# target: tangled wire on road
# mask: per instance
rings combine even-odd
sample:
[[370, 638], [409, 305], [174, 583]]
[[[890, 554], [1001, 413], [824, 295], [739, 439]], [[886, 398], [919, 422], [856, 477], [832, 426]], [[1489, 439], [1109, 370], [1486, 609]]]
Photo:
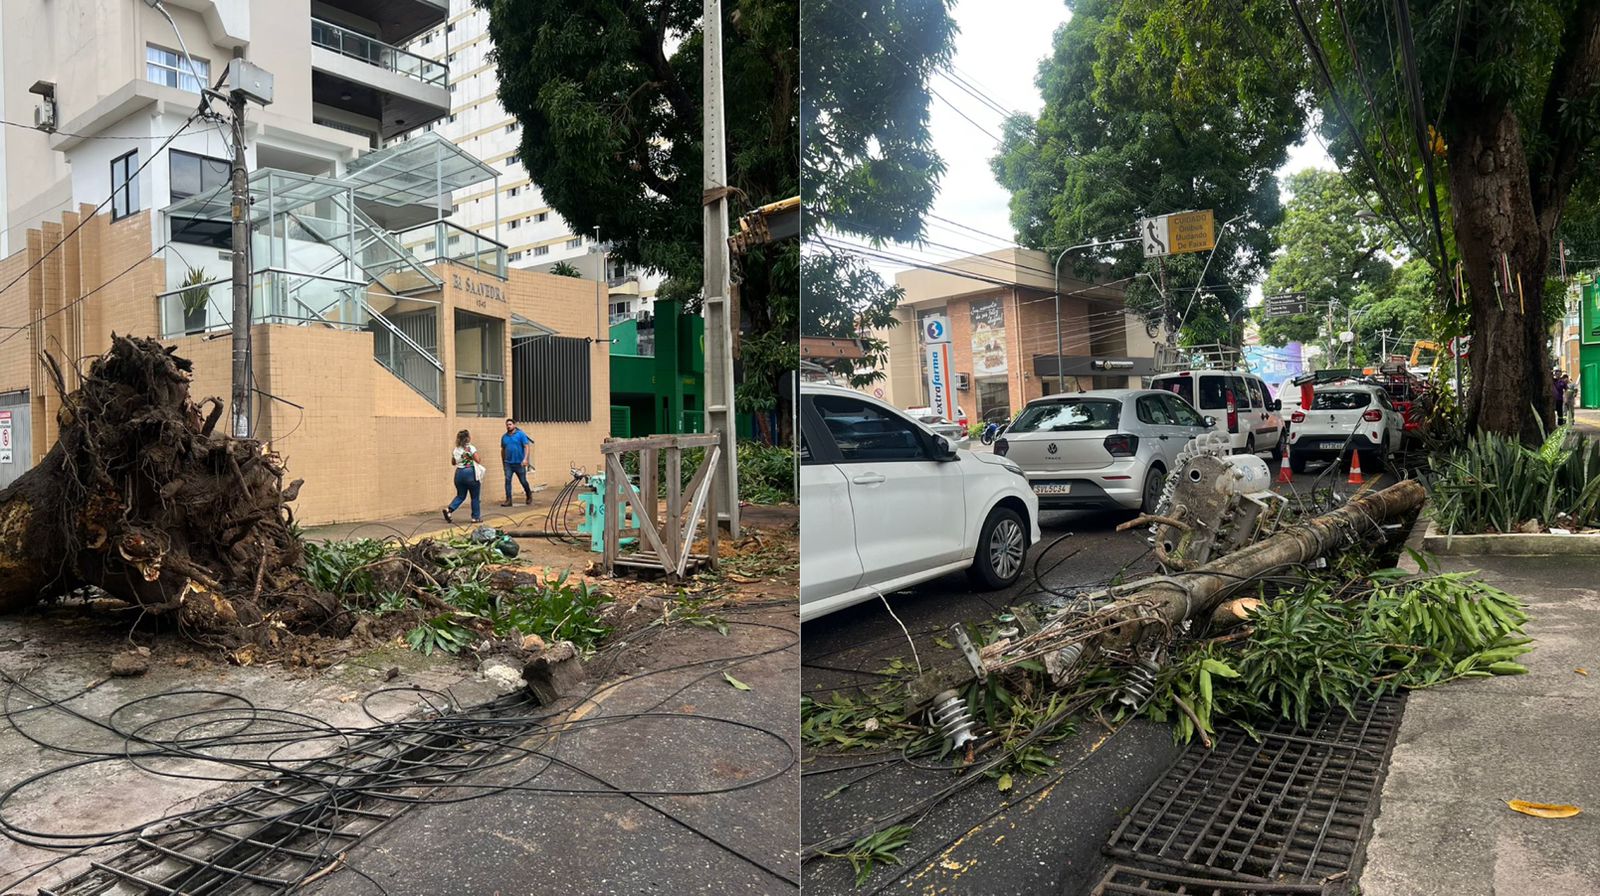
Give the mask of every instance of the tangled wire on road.
[[[101, 892], [89, 885], [134, 873], [164, 874], [186, 894], [233, 892], [286, 892], [346, 861], [344, 851], [358, 838], [414, 803], [444, 804], [515, 792], [633, 798], [697, 835], [784, 880], [793, 878], [646, 801], [656, 797], [705, 797], [754, 787], [788, 774], [799, 760], [788, 733], [718, 716], [661, 709], [687, 689], [725, 670], [797, 646], [797, 636], [765, 649], [656, 669], [605, 682], [606, 690], [654, 676], [709, 667], [644, 710], [566, 720], [522, 691], [471, 708], [457, 709], [450, 695], [416, 688], [388, 688], [369, 693], [360, 705], [371, 727], [341, 727], [299, 712], [260, 708], [243, 696], [218, 690], [186, 689], [136, 699], [97, 719], [70, 706], [100, 685], [57, 698], [5, 672], [0, 711], [12, 729], [35, 745], [78, 758], [14, 782], [0, 794], [0, 833], [23, 845], [67, 853], [0, 885], [7, 893], [72, 858], [119, 844], [128, 848], [55, 892]], [[641, 786], [616, 783], [613, 773], [562, 755], [562, 740], [596, 729], [644, 725], [632, 738], [659, 737], [662, 725], [690, 725], [684, 743], [711, 743], [715, 728], [740, 730], [751, 741], [740, 756], [765, 758], [763, 771], [732, 783]], [[168, 778], [247, 785], [219, 804], [170, 814], [123, 829], [99, 831], [47, 830], [16, 820], [40, 788], [60, 787], [81, 773], [106, 778], [117, 767]], [[396, 720], [383, 717], [375, 699], [400, 692], [421, 696], [428, 710], [421, 717]], [[66, 744], [49, 740], [29, 721], [47, 713], [65, 716], [88, 733]], [[542, 784], [539, 778], [555, 767], [575, 774], [594, 786], [567, 787]], [[725, 624], [795, 635], [792, 628], [730, 619]], [[599, 668], [609, 668], [621, 657], [621, 649], [601, 653]], [[120, 858], [129, 866], [140, 872], [118, 871]]]

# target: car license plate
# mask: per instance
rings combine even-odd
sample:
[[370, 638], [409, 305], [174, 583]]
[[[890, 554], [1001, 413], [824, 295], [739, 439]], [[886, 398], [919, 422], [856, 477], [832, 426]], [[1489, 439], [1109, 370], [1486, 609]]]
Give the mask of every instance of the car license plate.
[[1320, 450], [1339, 450], [1343, 448], [1345, 443], [1342, 441], [1326, 441], [1320, 443]]
[[1037, 495], [1062, 495], [1069, 494], [1071, 489], [1071, 484], [1063, 482], [1042, 482], [1031, 485]]

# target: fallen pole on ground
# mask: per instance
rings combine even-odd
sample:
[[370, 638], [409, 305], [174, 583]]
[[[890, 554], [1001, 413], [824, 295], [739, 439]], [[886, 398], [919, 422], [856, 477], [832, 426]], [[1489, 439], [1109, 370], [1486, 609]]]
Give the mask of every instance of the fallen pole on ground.
[[[1136, 665], [1153, 650], [1163, 649], [1186, 620], [1207, 620], [1241, 588], [1275, 571], [1304, 566], [1380, 533], [1384, 527], [1419, 509], [1425, 498], [1424, 488], [1412, 479], [1382, 490], [1364, 493], [1335, 510], [1285, 529], [1190, 571], [1167, 576], [1152, 576], [1083, 597], [1026, 634], [987, 645], [971, 659], [962, 659], [929, 671], [910, 684], [912, 703], [922, 706], [940, 693], [975, 678], [983, 679], [1029, 661], [1042, 660], [1057, 685], [1068, 685], [1101, 659]], [[954, 633], [964, 641], [965, 631]]]

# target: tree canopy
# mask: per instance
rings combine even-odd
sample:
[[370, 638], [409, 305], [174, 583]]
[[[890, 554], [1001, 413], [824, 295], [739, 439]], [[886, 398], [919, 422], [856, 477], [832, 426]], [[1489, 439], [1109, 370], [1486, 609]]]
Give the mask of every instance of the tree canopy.
[[[1474, 0], [1416, 5], [1370, 0], [1314, 6], [1295, 0], [1301, 44], [1320, 62], [1308, 86], [1319, 93], [1332, 154], [1348, 174], [1377, 193], [1379, 207], [1416, 255], [1443, 269], [1437, 312], [1471, 332], [1470, 386], [1465, 403], [1469, 425], [1535, 440], [1552, 423], [1550, 361], [1546, 346], [1548, 277], [1558, 272], [1556, 249], [1570, 197], [1595, 191], [1595, 135], [1600, 132], [1600, 6], [1585, 0]], [[1586, 209], [1570, 230], [1576, 242], [1592, 245], [1594, 212]]]
[[1395, 268], [1386, 257], [1396, 249], [1386, 228], [1366, 211], [1366, 205], [1338, 172], [1322, 169], [1307, 169], [1289, 176], [1286, 187], [1292, 192], [1282, 221], [1272, 234], [1282, 251], [1274, 257], [1262, 290], [1266, 296], [1297, 292], [1305, 297], [1308, 313], [1286, 317], [1258, 315], [1260, 336], [1264, 343], [1281, 346], [1293, 340], [1309, 344], [1326, 335], [1330, 307], [1335, 307], [1338, 320], [1343, 321], [1348, 310], [1363, 306], [1386, 293]]
[[[802, 182], [807, 250], [802, 266], [802, 335], [857, 339], [868, 354], [865, 367], [881, 367], [888, 345], [878, 334], [896, 323], [893, 312], [904, 292], [890, 285], [858, 255], [827, 240], [827, 232], [856, 236], [875, 246], [887, 241], [914, 242], [924, 237], [924, 215], [932, 205], [944, 167], [929, 130], [929, 77], [950, 58], [955, 30], [947, 0], [885, 0], [866, 5], [844, 0], [810, 0], [802, 5], [802, 29], [806, 49], [802, 70]], [[882, 373], [857, 371], [855, 364], [832, 365], [858, 385], [866, 385]]]
[[[1017, 116], [1006, 124], [1004, 144], [993, 165], [998, 181], [1012, 193], [1011, 219], [1024, 245], [1056, 248], [1133, 235], [1138, 218], [1193, 209], [1213, 209], [1220, 243], [1202, 284], [1217, 301], [1198, 301], [1182, 322], [1188, 341], [1210, 341], [1228, 333], [1250, 285], [1260, 279], [1273, 247], [1270, 232], [1282, 215], [1273, 175], [1304, 128], [1307, 106], [1299, 94], [1281, 89], [1305, 69], [1303, 57], [1282, 46], [1262, 54], [1227, 3], [1163, 0], [1074, 0], [1071, 20], [1056, 32], [1053, 55], [1041, 64], [1037, 82], [1045, 102], [1039, 117]], [[1175, 320], [1189, 305], [1208, 257], [1199, 254], [1167, 258], [1164, 271]], [[1083, 275], [1097, 262], [1110, 261], [1109, 277], [1119, 279], [1156, 268], [1136, 243], [1073, 257]], [[1129, 304], [1148, 309], [1164, 304], [1150, 279], [1141, 277], [1128, 287]], [[1282, 15], [1265, 3], [1245, 9], [1243, 18], [1257, 27], [1282, 27]]]
[[[658, 295], [698, 304], [702, 282], [702, 3], [698, 0], [574, 0], [558, 4], [534, 0], [474, 0], [487, 11], [503, 106], [522, 124], [520, 151], [524, 166], [544, 197], [581, 234], [598, 228], [613, 257], [666, 274]], [[798, 5], [796, 0], [725, 0], [723, 34], [724, 118], [733, 214], [797, 194], [798, 186]], [[797, 271], [779, 246], [745, 256], [739, 270], [742, 368], [738, 402], [748, 411], [775, 407], [778, 381], [798, 363], [792, 337], [798, 313]]]

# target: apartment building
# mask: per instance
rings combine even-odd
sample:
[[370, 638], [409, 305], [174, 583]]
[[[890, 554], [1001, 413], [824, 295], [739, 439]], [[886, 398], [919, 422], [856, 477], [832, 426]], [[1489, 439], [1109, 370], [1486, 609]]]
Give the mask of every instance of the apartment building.
[[1007, 249], [941, 263], [939, 270], [913, 269], [896, 274], [895, 281], [906, 293], [894, 314], [900, 323], [883, 334], [890, 347], [886, 378], [867, 390], [903, 408], [929, 404], [920, 334], [925, 320], [938, 314], [947, 320], [956, 385], [955, 401], [971, 420], [1008, 419], [1029, 400], [1057, 392], [1085, 389], [1135, 387], [1154, 370], [1155, 345], [1138, 316], [1126, 313], [1119, 288], [1083, 282], [1062, 272], [1059, 306], [1060, 355], [1057, 351], [1057, 305], [1051, 258], [1037, 250]]
[[448, 449], [458, 428], [471, 430], [492, 470], [504, 417], [517, 416], [537, 442], [538, 479], [561, 483], [570, 464], [595, 468], [608, 427], [609, 346], [607, 293], [598, 283], [512, 268], [507, 245], [457, 224], [453, 197], [477, 191], [493, 194], [512, 176], [433, 133], [395, 139], [451, 114], [449, 68], [402, 48], [449, 18], [444, 0], [164, 0], [165, 17], [145, 0], [8, 0], [0, 38], [0, 85], [6, 121], [41, 121], [41, 129], [5, 128], [0, 145], [8, 251], [0, 261], [0, 414], [11, 450], [0, 451], [0, 487], [22, 473], [54, 444], [57, 403], [39, 353], [75, 362], [104, 352], [112, 333], [158, 335], [196, 363], [195, 397], [229, 395], [232, 243], [227, 124], [199, 116], [202, 85], [216, 84], [237, 55], [274, 76], [269, 104], [248, 106], [246, 135], [250, 198], [254, 434], [285, 458], [292, 476], [306, 480], [295, 509], [305, 524], [376, 518], [430, 509], [451, 497]]
[[449, 0], [449, 18], [410, 41], [408, 50], [449, 68], [450, 113], [429, 125], [429, 129], [506, 173], [495, 191], [482, 187], [459, 191], [454, 198], [456, 223], [506, 244], [510, 266], [547, 272], [560, 262], [574, 266], [586, 279], [607, 281], [611, 316], [618, 322], [649, 315], [662, 276], [604, 259], [604, 234], [578, 233], [549, 205], [520, 162], [521, 131], [514, 117], [500, 104], [497, 71], [490, 57], [492, 43], [488, 29], [489, 13], [467, 0]]

